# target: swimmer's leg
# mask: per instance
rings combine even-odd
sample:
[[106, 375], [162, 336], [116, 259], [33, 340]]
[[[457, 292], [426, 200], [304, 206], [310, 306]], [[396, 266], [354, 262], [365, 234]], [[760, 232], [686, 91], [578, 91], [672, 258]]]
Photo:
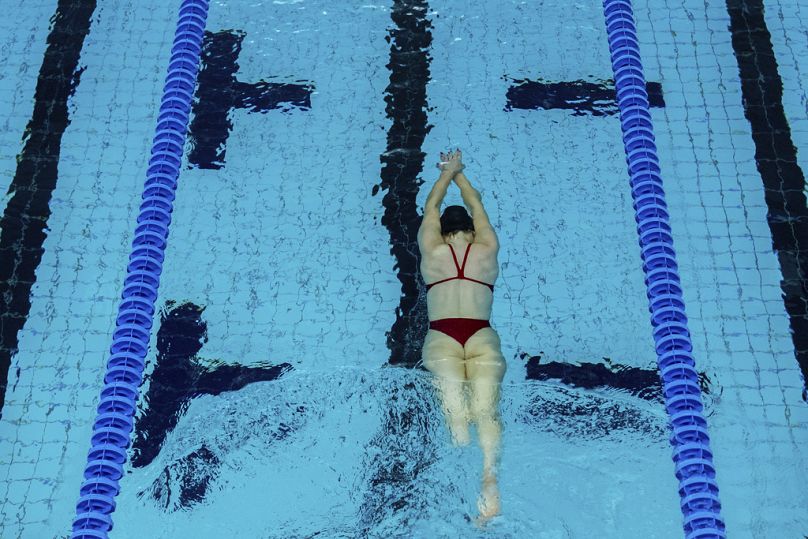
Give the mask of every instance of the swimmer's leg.
[[433, 384], [441, 401], [447, 423], [454, 445], [466, 445], [470, 442], [469, 425], [469, 413], [464, 390], [466, 379], [464, 353], [463, 347], [455, 340], [440, 332], [430, 329], [427, 334], [422, 353], [424, 366], [434, 375]]
[[507, 366], [501, 352], [499, 337], [492, 328], [483, 328], [469, 339], [466, 344], [466, 353], [467, 371], [470, 387], [470, 407], [471, 419], [476, 423], [480, 444], [483, 454], [483, 471], [481, 495], [477, 505], [480, 513], [478, 524], [485, 522], [500, 512], [500, 502], [496, 476], [502, 429], [499, 413], [500, 387]]

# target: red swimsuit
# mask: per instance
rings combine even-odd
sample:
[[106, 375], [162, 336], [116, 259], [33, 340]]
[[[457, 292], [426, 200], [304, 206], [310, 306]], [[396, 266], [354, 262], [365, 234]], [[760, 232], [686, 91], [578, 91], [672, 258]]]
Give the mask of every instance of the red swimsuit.
[[[428, 324], [430, 328], [444, 333], [455, 339], [463, 346], [471, 336], [484, 327], [490, 327], [489, 320], [484, 320], [464, 318], [446, 318], [432, 321]], [[464, 276], [464, 270], [471, 244], [468, 244], [464, 257], [462, 266], [458, 264], [457, 258], [451, 244], [449, 244], [453, 259], [458, 272], [457, 276], [445, 279], [426, 285], [427, 291], [434, 285], [457, 279], [466, 280], [482, 284], [490, 288], [493, 294], [494, 286], [488, 283]]]

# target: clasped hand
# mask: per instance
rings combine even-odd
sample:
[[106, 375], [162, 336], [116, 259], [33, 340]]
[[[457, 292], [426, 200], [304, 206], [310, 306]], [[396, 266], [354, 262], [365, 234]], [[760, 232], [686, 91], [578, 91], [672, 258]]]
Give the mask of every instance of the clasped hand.
[[462, 153], [459, 148], [454, 151], [450, 151], [447, 153], [441, 153], [440, 155], [441, 161], [436, 166], [442, 171], [448, 172], [453, 175], [463, 170], [465, 166], [462, 162]]

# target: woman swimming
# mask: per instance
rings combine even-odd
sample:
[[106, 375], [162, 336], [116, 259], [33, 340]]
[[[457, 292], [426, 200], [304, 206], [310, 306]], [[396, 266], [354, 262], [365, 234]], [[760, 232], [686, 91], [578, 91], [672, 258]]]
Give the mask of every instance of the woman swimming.
[[[482, 204], [480, 195], [463, 173], [462, 154], [459, 150], [441, 155], [440, 176], [425, 202], [423, 220], [418, 233], [418, 243], [422, 258], [420, 269], [427, 286], [427, 306], [430, 323], [423, 347], [422, 356], [424, 366], [435, 375], [433, 380], [440, 397], [453, 442], [464, 446], [470, 442], [469, 422], [476, 423], [480, 446], [483, 453], [483, 474], [477, 523], [483, 524], [500, 512], [500, 504], [496, 476], [496, 469], [502, 428], [498, 410], [501, 384], [506, 368], [498, 335], [489, 322], [492, 308], [494, 283], [499, 271], [497, 260], [499, 242]], [[464, 203], [471, 211], [471, 217], [463, 206], [449, 206], [440, 216], [440, 207], [452, 180], [460, 189]], [[468, 403], [465, 397], [466, 385], [469, 393]], [[462, 263], [457, 261], [462, 252]]]

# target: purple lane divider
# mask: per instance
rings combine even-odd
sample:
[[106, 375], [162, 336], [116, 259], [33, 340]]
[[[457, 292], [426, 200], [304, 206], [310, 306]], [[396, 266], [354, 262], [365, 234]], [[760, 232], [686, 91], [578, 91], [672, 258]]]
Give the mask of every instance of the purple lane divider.
[[709, 439], [689, 332], [664, 193], [639, 48], [630, 0], [604, 0], [603, 4], [627, 162], [633, 199], [653, 333], [667, 411], [669, 415], [676, 477], [679, 481], [684, 533], [687, 539], [722, 539], [726, 537]]
[[195, 86], [208, 9], [208, 0], [184, 0], [181, 5], [145, 184], [115, 329], [92, 437], [72, 530], [72, 539], [106, 539], [113, 526], [111, 515], [114, 510], [133, 425], [133, 418], [147, 352], [179, 171], [182, 159], [191, 103]]

